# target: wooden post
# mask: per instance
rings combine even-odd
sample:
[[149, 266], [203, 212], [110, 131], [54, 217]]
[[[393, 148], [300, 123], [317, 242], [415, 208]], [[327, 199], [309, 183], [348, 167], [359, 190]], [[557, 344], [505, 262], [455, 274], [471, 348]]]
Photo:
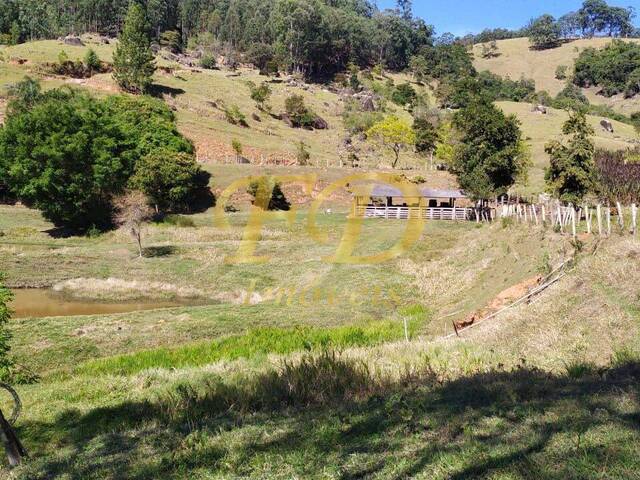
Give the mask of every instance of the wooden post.
[[546, 222], [546, 213], [545, 206], [543, 203], [541, 207], [542, 220], [543, 226]]
[[572, 205], [571, 210], [571, 214], [572, 230], [572, 234], [574, 239], [578, 238], [577, 237], [576, 220], [576, 211], [574, 207]]
[[611, 222], [611, 209], [609, 205], [606, 210], [607, 224], [607, 235], [610, 236], [611, 236], [612, 231]]
[[587, 232], [590, 236], [592, 232], [591, 215], [590, 207], [586, 205], [585, 205], [585, 215], [587, 230]]
[[618, 212], [618, 221], [621, 228], [624, 232], [624, 224], [623, 209], [621, 204], [618, 200], [616, 203], [616, 204]]
[[599, 235], [601, 238], [603, 234], [602, 223], [602, 215], [601, 206], [599, 203], [597, 206], [597, 215], [598, 229]]
[[532, 210], [532, 213], [534, 217], [535, 223], [537, 226], [539, 223], [538, 218], [536, 210], [536, 206], [534, 205], [531, 206]]
[[632, 223], [632, 232], [635, 237], [637, 234], [637, 207], [635, 203], [633, 203], [631, 207]]

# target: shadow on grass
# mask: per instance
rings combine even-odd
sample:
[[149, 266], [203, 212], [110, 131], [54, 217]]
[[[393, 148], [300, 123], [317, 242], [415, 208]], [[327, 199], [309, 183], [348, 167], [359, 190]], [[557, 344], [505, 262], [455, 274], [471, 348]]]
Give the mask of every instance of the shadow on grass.
[[325, 474], [344, 479], [473, 478], [520, 478], [543, 479], [632, 478], [640, 469], [639, 363], [629, 363], [598, 373], [591, 372], [579, 378], [526, 368], [480, 373], [442, 384], [428, 371], [390, 384], [372, 376], [365, 367], [338, 359], [336, 366], [328, 363], [289, 365], [248, 382], [225, 384], [220, 380], [189, 385], [181, 384], [157, 401], [125, 402], [113, 407], [93, 409], [87, 413], [67, 410], [53, 423], [22, 423], [18, 431], [34, 454], [31, 464], [16, 473], [26, 478], [49, 478], [64, 474], [71, 478], [183, 478], [194, 470], [228, 478], [283, 478], [282, 471], [301, 478], [326, 478]]
[[153, 246], [149, 247], [143, 248], [143, 256], [146, 258], [165, 257], [173, 255], [177, 252], [177, 248], [174, 246]]

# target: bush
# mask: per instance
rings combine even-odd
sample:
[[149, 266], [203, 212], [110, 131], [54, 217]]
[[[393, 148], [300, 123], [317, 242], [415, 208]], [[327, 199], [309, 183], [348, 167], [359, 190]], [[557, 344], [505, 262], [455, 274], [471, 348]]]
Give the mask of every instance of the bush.
[[377, 123], [383, 120], [384, 116], [381, 112], [373, 111], [375, 112], [362, 111], [358, 101], [349, 101], [346, 105], [342, 115], [344, 126], [350, 133], [354, 134], [363, 133], [367, 131]]
[[234, 125], [240, 125], [246, 127], [248, 126], [245, 115], [241, 112], [238, 106], [234, 104], [224, 110], [225, 115], [225, 119], [230, 123]]
[[573, 84], [568, 83], [564, 89], [558, 93], [553, 103], [554, 108], [580, 110], [586, 109], [589, 105], [589, 99], [583, 94], [581, 89]]
[[312, 128], [315, 123], [317, 118], [316, 114], [305, 105], [304, 97], [300, 95], [291, 95], [285, 101], [285, 108], [286, 114], [294, 127], [299, 128]]
[[182, 51], [182, 38], [180, 32], [173, 30], [169, 31], [166, 31], [161, 34], [159, 40], [160, 45], [165, 47], [174, 53], [178, 53]]
[[[274, 210], [289, 211], [291, 207], [282, 190], [280, 184], [275, 181], [272, 176], [263, 176], [251, 182], [247, 192], [255, 198], [253, 204], [265, 210]], [[271, 196], [268, 202], [265, 196], [269, 194], [271, 191]]]
[[188, 210], [190, 204], [194, 203], [200, 192], [208, 187], [210, 175], [202, 170], [193, 155], [186, 153], [180, 153], [169, 150], [159, 149], [141, 158], [136, 164], [134, 173], [129, 182], [130, 188], [143, 192], [156, 207], [156, 211], [167, 211]]
[[414, 88], [408, 83], [404, 83], [396, 87], [393, 91], [391, 99], [396, 104], [403, 107], [408, 106], [413, 107], [417, 99], [417, 94]]
[[595, 155], [595, 159], [598, 193], [601, 199], [612, 204], [618, 201], [624, 204], [640, 203], [640, 164], [628, 161], [629, 158], [640, 154], [640, 149], [638, 147], [633, 151], [622, 151], [614, 152], [603, 150], [596, 151]]
[[568, 68], [566, 65], [559, 65], [556, 69], [555, 74], [555, 78], [559, 80], [564, 80], [567, 78], [567, 74]]
[[199, 64], [202, 68], [211, 70], [216, 68], [217, 64], [216, 60], [214, 56], [210, 54], [206, 54], [201, 57]]

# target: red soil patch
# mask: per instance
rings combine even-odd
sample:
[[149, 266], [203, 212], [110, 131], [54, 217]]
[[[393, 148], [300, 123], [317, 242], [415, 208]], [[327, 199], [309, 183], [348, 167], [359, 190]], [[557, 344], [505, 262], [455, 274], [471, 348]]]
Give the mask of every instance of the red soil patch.
[[495, 313], [519, 299], [525, 296], [534, 289], [539, 286], [544, 278], [541, 274], [522, 282], [503, 291], [499, 294], [483, 309], [475, 312], [467, 317], [464, 321], [454, 322], [454, 327], [457, 332], [471, 326], [492, 314]]

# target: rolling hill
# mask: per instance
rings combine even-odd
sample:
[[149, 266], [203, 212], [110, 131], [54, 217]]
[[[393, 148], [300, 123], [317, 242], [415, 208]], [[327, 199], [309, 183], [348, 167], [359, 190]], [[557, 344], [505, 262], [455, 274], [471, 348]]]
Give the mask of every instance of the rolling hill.
[[[581, 51], [587, 48], [601, 48], [612, 42], [610, 38], [579, 39], [565, 43], [555, 49], [541, 50], [531, 50], [528, 37], [497, 41], [499, 57], [487, 59], [481, 57], [482, 44], [478, 44], [473, 47], [474, 59], [474, 66], [480, 71], [487, 70], [498, 75], [516, 80], [522, 77], [535, 80], [537, 90], [547, 90], [553, 97], [563, 88], [566, 81], [555, 79], [556, 67], [563, 65], [568, 66], [571, 72], [575, 60]], [[619, 112], [628, 115], [635, 112], [640, 111], [640, 95], [633, 99], [625, 99], [620, 95], [609, 98], [597, 94], [598, 88], [582, 89], [591, 103], [596, 104], [607, 105]], [[638, 39], [631, 39], [627, 41], [640, 42]]]

